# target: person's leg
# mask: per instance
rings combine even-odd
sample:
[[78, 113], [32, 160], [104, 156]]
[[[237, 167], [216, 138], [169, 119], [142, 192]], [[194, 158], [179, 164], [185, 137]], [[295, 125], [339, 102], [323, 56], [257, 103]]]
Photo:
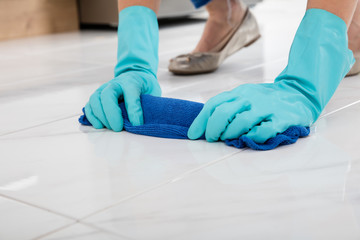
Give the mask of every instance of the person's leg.
[[118, 6], [119, 12], [122, 10], [127, 7], [134, 6], [142, 6], [147, 7], [151, 9], [157, 14], [159, 9], [159, 7], [161, 0], [118, 0]]
[[209, 17], [200, 40], [193, 52], [208, 52], [221, 42], [224, 37], [235, 27], [241, 22], [246, 12], [246, 5], [240, 0], [213, 0], [205, 6], [209, 14]]
[[249, 46], [257, 40], [260, 36], [259, 26], [254, 15], [248, 10], [246, 5], [240, 0], [191, 0], [196, 7], [206, 6], [209, 16], [200, 40], [195, 48], [191, 53], [183, 54], [171, 59], [168, 67], [169, 71], [180, 75], [199, 74], [213, 72], [222, 64], [225, 59], [234, 54], [243, 48]]
[[349, 27], [354, 15], [354, 14], [358, 0], [340, 0], [342, 1], [336, 0], [308, 0], [307, 9], [317, 8], [318, 9], [322, 9], [334, 14], [343, 19], [347, 25]]
[[[205, 6], [209, 14], [209, 18], [207, 22], [203, 33], [199, 42], [193, 52], [207, 52], [214, 48], [237, 24], [241, 22], [246, 11], [246, 5], [240, 0], [213, 0]], [[323, 9], [335, 14], [344, 20], [349, 28], [350, 25], [349, 38], [351, 32], [354, 36], [360, 32], [355, 30], [360, 29], [360, 6], [357, 7], [357, 12], [354, 16], [354, 11], [356, 5], [359, 0], [344, 0], [340, 1], [336, 0], [308, 0], [308, 9], [315, 8]], [[360, 44], [355, 45], [360, 48]], [[350, 42], [354, 38], [350, 38]], [[357, 24], [353, 23], [357, 21]], [[354, 19], [352, 22], [353, 15]]]
[[355, 53], [356, 53], [360, 52], [360, 0], [359, 0], [357, 5], [356, 10], [350, 25], [348, 33], [349, 39], [349, 48]]

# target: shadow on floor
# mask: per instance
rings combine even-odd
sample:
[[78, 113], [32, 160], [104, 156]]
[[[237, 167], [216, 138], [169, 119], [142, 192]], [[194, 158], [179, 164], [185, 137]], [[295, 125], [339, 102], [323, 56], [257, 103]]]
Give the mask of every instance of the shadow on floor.
[[[160, 19], [158, 22], [159, 22], [159, 28], [161, 29], [180, 26], [184, 26], [193, 24], [202, 23], [206, 22], [206, 18], [202, 17], [195, 17], [191, 16], [191, 17], [171, 18]], [[80, 27], [81, 30], [91, 30], [116, 31], [117, 27], [112, 25], [104, 24], [81, 24]]]
[[184, 26], [194, 24], [202, 23], [206, 22], [206, 18], [202, 17], [183, 17], [179, 18], [175, 18], [161, 19], [159, 21], [159, 25], [160, 29], [179, 26]]

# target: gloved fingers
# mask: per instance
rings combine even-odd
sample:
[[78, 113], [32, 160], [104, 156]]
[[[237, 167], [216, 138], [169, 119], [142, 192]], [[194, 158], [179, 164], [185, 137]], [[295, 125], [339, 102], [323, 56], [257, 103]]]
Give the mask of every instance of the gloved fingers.
[[199, 114], [195, 119], [191, 125], [188, 131], [188, 138], [194, 140], [200, 138], [205, 132], [208, 121], [208, 120], [216, 108], [217, 107], [221, 104], [225, 102], [234, 100], [234, 97], [229, 94], [228, 92], [224, 92], [212, 98], [207, 102], [206, 103], [203, 108]]
[[135, 86], [130, 85], [125, 88], [123, 88], [123, 93], [125, 105], [129, 119], [130, 123], [135, 126], [137, 126], [142, 125], [144, 121], [143, 118], [143, 112], [142, 110], [140, 97], [141, 93], [141, 89]]
[[242, 135], [248, 132], [255, 126], [262, 122], [267, 117], [255, 113], [253, 110], [248, 110], [250, 111], [245, 111], [236, 115], [232, 122], [228, 125], [226, 130], [224, 132], [221, 137], [221, 140], [232, 139], [236, 139], [240, 137]]
[[105, 116], [105, 114], [103, 110], [103, 105], [102, 105], [100, 96], [102, 91], [102, 89], [97, 89], [94, 94], [91, 95], [89, 102], [91, 108], [93, 113], [96, 117], [96, 118], [100, 120], [101, 122], [106, 128], [111, 129], [111, 128]]
[[107, 87], [102, 91], [100, 96], [103, 109], [107, 121], [113, 131], [118, 132], [122, 130], [123, 128], [123, 123], [122, 112], [118, 104], [119, 98], [123, 93], [122, 89], [120, 85], [115, 83], [109, 83]]
[[211, 142], [218, 141], [221, 136], [228, 126], [233, 120], [237, 114], [241, 113], [244, 111], [249, 110], [250, 104], [246, 101], [241, 100], [239, 101], [225, 102], [216, 108], [208, 120], [206, 128], [205, 136], [207, 141]]
[[105, 126], [101, 123], [101, 121], [97, 119], [95, 115], [93, 113], [89, 103], [88, 102], [85, 106], [85, 113], [86, 117], [92, 125], [92, 126], [97, 129], [101, 129]]
[[269, 139], [276, 136], [278, 134], [277, 133], [285, 131], [286, 129], [282, 130], [284, 131], [279, 130], [279, 126], [275, 126], [274, 122], [272, 121], [264, 121], [258, 126], [256, 126], [249, 131], [245, 136], [251, 139], [255, 142], [260, 144], [264, 143]]

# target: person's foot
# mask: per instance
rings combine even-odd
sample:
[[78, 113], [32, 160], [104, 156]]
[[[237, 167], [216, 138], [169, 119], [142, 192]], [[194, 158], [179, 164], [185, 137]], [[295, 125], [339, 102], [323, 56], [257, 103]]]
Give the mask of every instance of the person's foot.
[[206, 6], [210, 16], [205, 27], [204, 32], [196, 48], [191, 53], [183, 54], [171, 59], [168, 68], [170, 72], [179, 75], [189, 75], [207, 73], [215, 71], [223, 62], [227, 58], [241, 49], [250, 45], [260, 38], [259, 28], [255, 17], [242, 1], [236, 0], [213, 0]]
[[233, 32], [235, 28], [239, 26], [243, 20], [247, 10], [247, 6], [238, 0], [214, 0], [206, 6], [209, 16], [206, 24], [201, 38], [196, 47], [191, 53], [204, 52], [210, 52], [214, 50], [219, 44], [229, 33]]

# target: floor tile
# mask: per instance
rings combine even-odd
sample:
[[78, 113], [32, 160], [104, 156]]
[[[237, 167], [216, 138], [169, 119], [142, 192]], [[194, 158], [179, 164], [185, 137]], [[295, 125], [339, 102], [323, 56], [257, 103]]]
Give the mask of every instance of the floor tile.
[[2, 89], [13, 85], [20, 85], [25, 84], [29, 81], [34, 81], [34, 79], [39, 79], [50, 78], [54, 76], [60, 76], [66, 73], [74, 72], [78, 72], [82, 70], [87, 70], [95, 67], [98, 65], [93, 64], [71, 61], [66, 61], [58, 60], [54, 59], [49, 56], [39, 56], [35, 57], [29, 56], [22, 57], [21, 64], [18, 59], [5, 60], [1, 60], [0, 63], [2, 67], [2, 73], [0, 81], [0, 86]]
[[135, 239], [262, 239], [266, 236], [271, 239], [360, 239], [360, 204], [358, 200], [360, 196], [360, 189], [358, 185], [360, 178], [360, 155], [357, 124], [360, 120], [360, 103], [322, 119], [317, 124], [316, 132], [307, 138], [299, 140], [297, 144], [283, 147], [267, 152], [259, 152], [248, 150], [241, 152], [218, 163], [199, 170], [184, 178], [120, 204], [84, 221]]
[[16, 58], [17, 57], [19, 58], [25, 56], [41, 56], [42, 54], [57, 53], [68, 50], [76, 50], [82, 47], [89, 46], [96, 46], [116, 39], [116, 32], [112, 31], [82, 31], [80, 32], [75, 32], [54, 34], [35, 37], [16, 39], [5, 41], [1, 41], [0, 47], [1, 57], [0, 59]]
[[107, 233], [102, 231], [85, 225], [80, 224], [76, 224], [67, 228], [54, 233], [39, 239], [40, 240], [127, 240], [127, 238], [122, 237]]
[[[0, 193], [48, 208], [76, 218], [81, 218], [135, 195], [171, 181], [202, 165], [207, 164], [235, 153], [238, 149], [231, 148], [222, 143], [209, 144], [204, 141], [193, 142], [189, 141], [154, 138], [130, 134], [125, 132], [117, 133], [106, 130], [96, 130], [90, 127], [81, 127], [77, 122], [77, 117], [75, 117], [1, 137], [0, 144], [0, 160], [2, 167], [0, 171]], [[200, 164], [198, 159], [203, 159]], [[17, 169], [16, 173], [11, 169]]]
[[106, 82], [112, 75], [111, 68], [106, 67], [92, 70], [73, 73], [55, 77], [39, 79], [25, 83], [21, 86], [14, 85], [7, 88], [3, 89], [4, 93], [0, 95], [0, 111], [5, 113], [0, 120], [0, 135], [6, 134], [31, 127], [73, 116], [80, 114], [82, 109], [95, 89], [101, 85], [101, 82]]
[[33, 239], [37, 237], [62, 227], [70, 224], [74, 221], [54, 214], [50, 212], [40, 209], [15, 201], [5, 198], [0, 196], [0, 239], [13, 240], [22, 240]]

